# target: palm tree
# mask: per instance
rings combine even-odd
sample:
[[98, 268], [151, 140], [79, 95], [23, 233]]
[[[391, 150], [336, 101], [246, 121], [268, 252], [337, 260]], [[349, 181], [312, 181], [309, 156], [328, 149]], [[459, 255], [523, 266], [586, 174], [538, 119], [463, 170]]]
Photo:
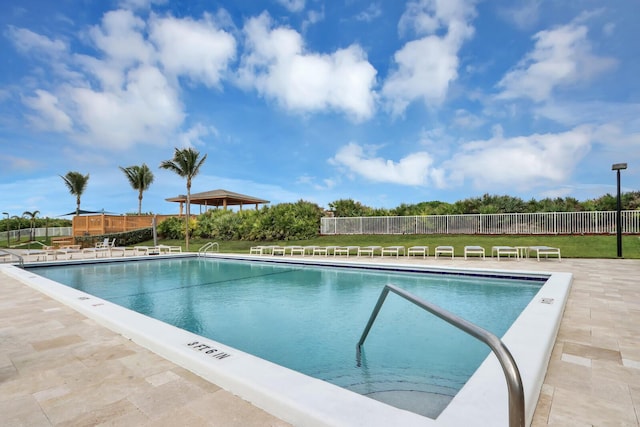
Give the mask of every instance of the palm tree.
[[79, 215], [80, 211], [81, 196], [85, 190], [87, 183], [89, 179], [89, 174], [83, 176], [80, 172], [70, 171], [66, 175], [61, 177], [65, 183], [69, 190], [71, 194], [76, 196], [77, 204], [76, 215]]
[[200, 168], [206, 159], [207, 155], [206, 154], [200, 159], [200, 153], [192, 148], [179, 149], [175, 148], [174, 156], [172, 160], [161, 161], [160, 168], [170, 170], [182, 177], [186, 179], [187, 194], [186, 207], [185, 227], [186, 245], [186, 250], [189, 251], [189, 228], [190, 206], [190, 192], [192, 180], [199, 172]]
[[141, 215], [141, 207], [143, 196], [143, 192], [147, 190], [154, 180], [154, 175], [145, 163], [140, 166], [132, 166], [125, 168], [119, 167], [121, 171], [125, 174], [131, 185], [134, 190], [138, 190], [139, 193], [138, 198], [138, 215]]
[[34, 232], [35, 224], [35, 220], [37, 216], [40, 212], [36, 210], [32, 212], [28, 211], [23, 212], [23, 216], [27, 217], [29, 219], [30, 223], [30, 241], [36, 240], [35, 239]]

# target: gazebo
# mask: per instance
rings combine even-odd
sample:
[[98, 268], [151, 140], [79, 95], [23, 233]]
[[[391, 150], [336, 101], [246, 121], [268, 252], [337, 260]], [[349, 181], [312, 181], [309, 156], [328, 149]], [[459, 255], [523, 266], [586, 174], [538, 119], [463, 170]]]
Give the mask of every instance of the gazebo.
[[[200, 205], [200, 210], [202, 214], [202, 206], [209, 207], [222, 207], [226, 210], [228, 206], [239, 206], [240, 210], [242, 210], [243, 205], [255, 205], [256, 209], [258, 209], [258, 205], [270, 203], [269, 201], [250, 196], [232, 192], [221, 189], [191, 194], [190, 197], [190, 203]], [[180, 203], [180, 216], [183, 212], [183, 207], [187, 200], [187, 195], [178, 195], [180, 196], [164, 199], [167, 201]]]

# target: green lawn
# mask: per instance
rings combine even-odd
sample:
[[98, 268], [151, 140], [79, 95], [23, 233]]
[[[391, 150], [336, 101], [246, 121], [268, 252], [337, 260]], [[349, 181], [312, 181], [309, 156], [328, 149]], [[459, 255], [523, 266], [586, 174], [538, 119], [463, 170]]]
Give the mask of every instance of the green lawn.
[[[562, 257], [573, 258], [617, 258], [616, 235], [597, 236], [567, 235], [556, 236], [538, 235], [527, 236], [517, 235], [498, 235], [494, 236], [480, 235], [343, 235], [339, 236], [323, 236], [308, 240], [296, 241], [272, 241], [262, 242], [240, 241], [218, 241], [221, 252], [248, 253], [251, 246], [260, 245], [281, 245], [354, 246], [364, 246], [375, 245], [384, 246], [399, 245], [404, 246], [425, 245], [430, 247], [430, 254], [437, 245], [453, 245], [457, 255], [462, 256], [464, 245], [476, 245], [483, 246], [489, 255], [492, 246], [502, 245], [507, 246], [528, 246], [543, 245], [561, 248]], [[640, 236], [629, 235], [622, 238], [624, 258], [640, 259]], [[212, 239], [190, 239], [190, 250], [195, 251]], [[185, 250], [184, 240], [159, 240], [160, 244], [180, 246]], [[153, 245], [153, 241], [145, 241], [139, 245]], [[0, 247], [6, 247], [6, 241], [0, 241]], [[39, 244], [31, 244], [31, 248], [37, 248]], [[10, 246], [15, 247], [17, 242], [12, 241]], [[25, 249], [30, 246], [19, 246]]]
[[[617, 258], [616, 236], [583, 236], [579, 235], [571, 236], [542, 236], [538, 235], [530, 236], [501, 235], [497, 236], [475, 235], [344, 235], [342, 236], [323, 236], [308, 240], [298, 241], [275, 241], [261, 242], [239, 241], [218, 241], [221, 252], [248, 253], [251, 246], [260, 245], [289, 245], [346, 246], [350, 245], [359, 246], [379, 245], [384, 246], [399, 245], [403, 246], [426, 245], [430, 247], [430, 254], [437, 245], [453, 245], [457, 255], [462, 256], [464, 245], [476, 245], [483, 246], [489, 255], [493, 246], [501, 245], [510, 246], [528, 246], [543, 245], [561, 248], [562, 257], [573, 258]], [[640, 236], [623, 236], [623, 254], [624, 258], [640, 259]], [[212, 240], [190, 239], [190, 250], [195, 251], [207, 242]], [[185, 249], [184, 241], [172, 240], [165, 240], [158, 243], [181, 246]], [[140, 244], [153, 245], [152, 241]]]

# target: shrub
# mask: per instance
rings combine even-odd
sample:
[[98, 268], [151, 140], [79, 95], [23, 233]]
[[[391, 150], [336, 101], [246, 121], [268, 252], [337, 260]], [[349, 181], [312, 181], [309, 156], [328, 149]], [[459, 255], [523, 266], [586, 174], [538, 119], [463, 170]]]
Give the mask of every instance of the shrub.
[[160, 237], [164, 239], [182, 239], [185, 237], [184, 232], [184, 219], [177, 217], [170, 217], [161, 222], [157, 226], [157, 232]]
[[257, 211], [253, 210], [238, 212], [219, 210], [211, 210], [199, 216], [197, 226], [194, 235], [204, 238], [209, 238], [221, 240], [298, 240], [307, 239], [317, 236], [323, 211], [320, 207], [315, 204], [301, 200], [296, 203], [285, 203], [263, 208]]

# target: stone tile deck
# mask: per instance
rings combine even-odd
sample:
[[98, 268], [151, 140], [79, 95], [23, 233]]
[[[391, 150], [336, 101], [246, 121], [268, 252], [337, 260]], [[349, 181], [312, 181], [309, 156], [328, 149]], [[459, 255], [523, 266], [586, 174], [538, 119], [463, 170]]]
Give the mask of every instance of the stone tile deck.
[[[219, 426], [284, 426], [289, 425], [256, 407], [97, 324], [84, 316], [0, 272], [0, 426], [84, 426], [93, 425], [152, 426], [196, 425]], [[424, 260], [420, 257], [405, 262], [460, 267], [573, 272], [574, 280], [533, 421], [531, 426], [640, 426], [640, 260], [551, 260], [539, 262], [528, 260]], [[394, 259], [375, 259], [366, 262], [398, 262]]]

